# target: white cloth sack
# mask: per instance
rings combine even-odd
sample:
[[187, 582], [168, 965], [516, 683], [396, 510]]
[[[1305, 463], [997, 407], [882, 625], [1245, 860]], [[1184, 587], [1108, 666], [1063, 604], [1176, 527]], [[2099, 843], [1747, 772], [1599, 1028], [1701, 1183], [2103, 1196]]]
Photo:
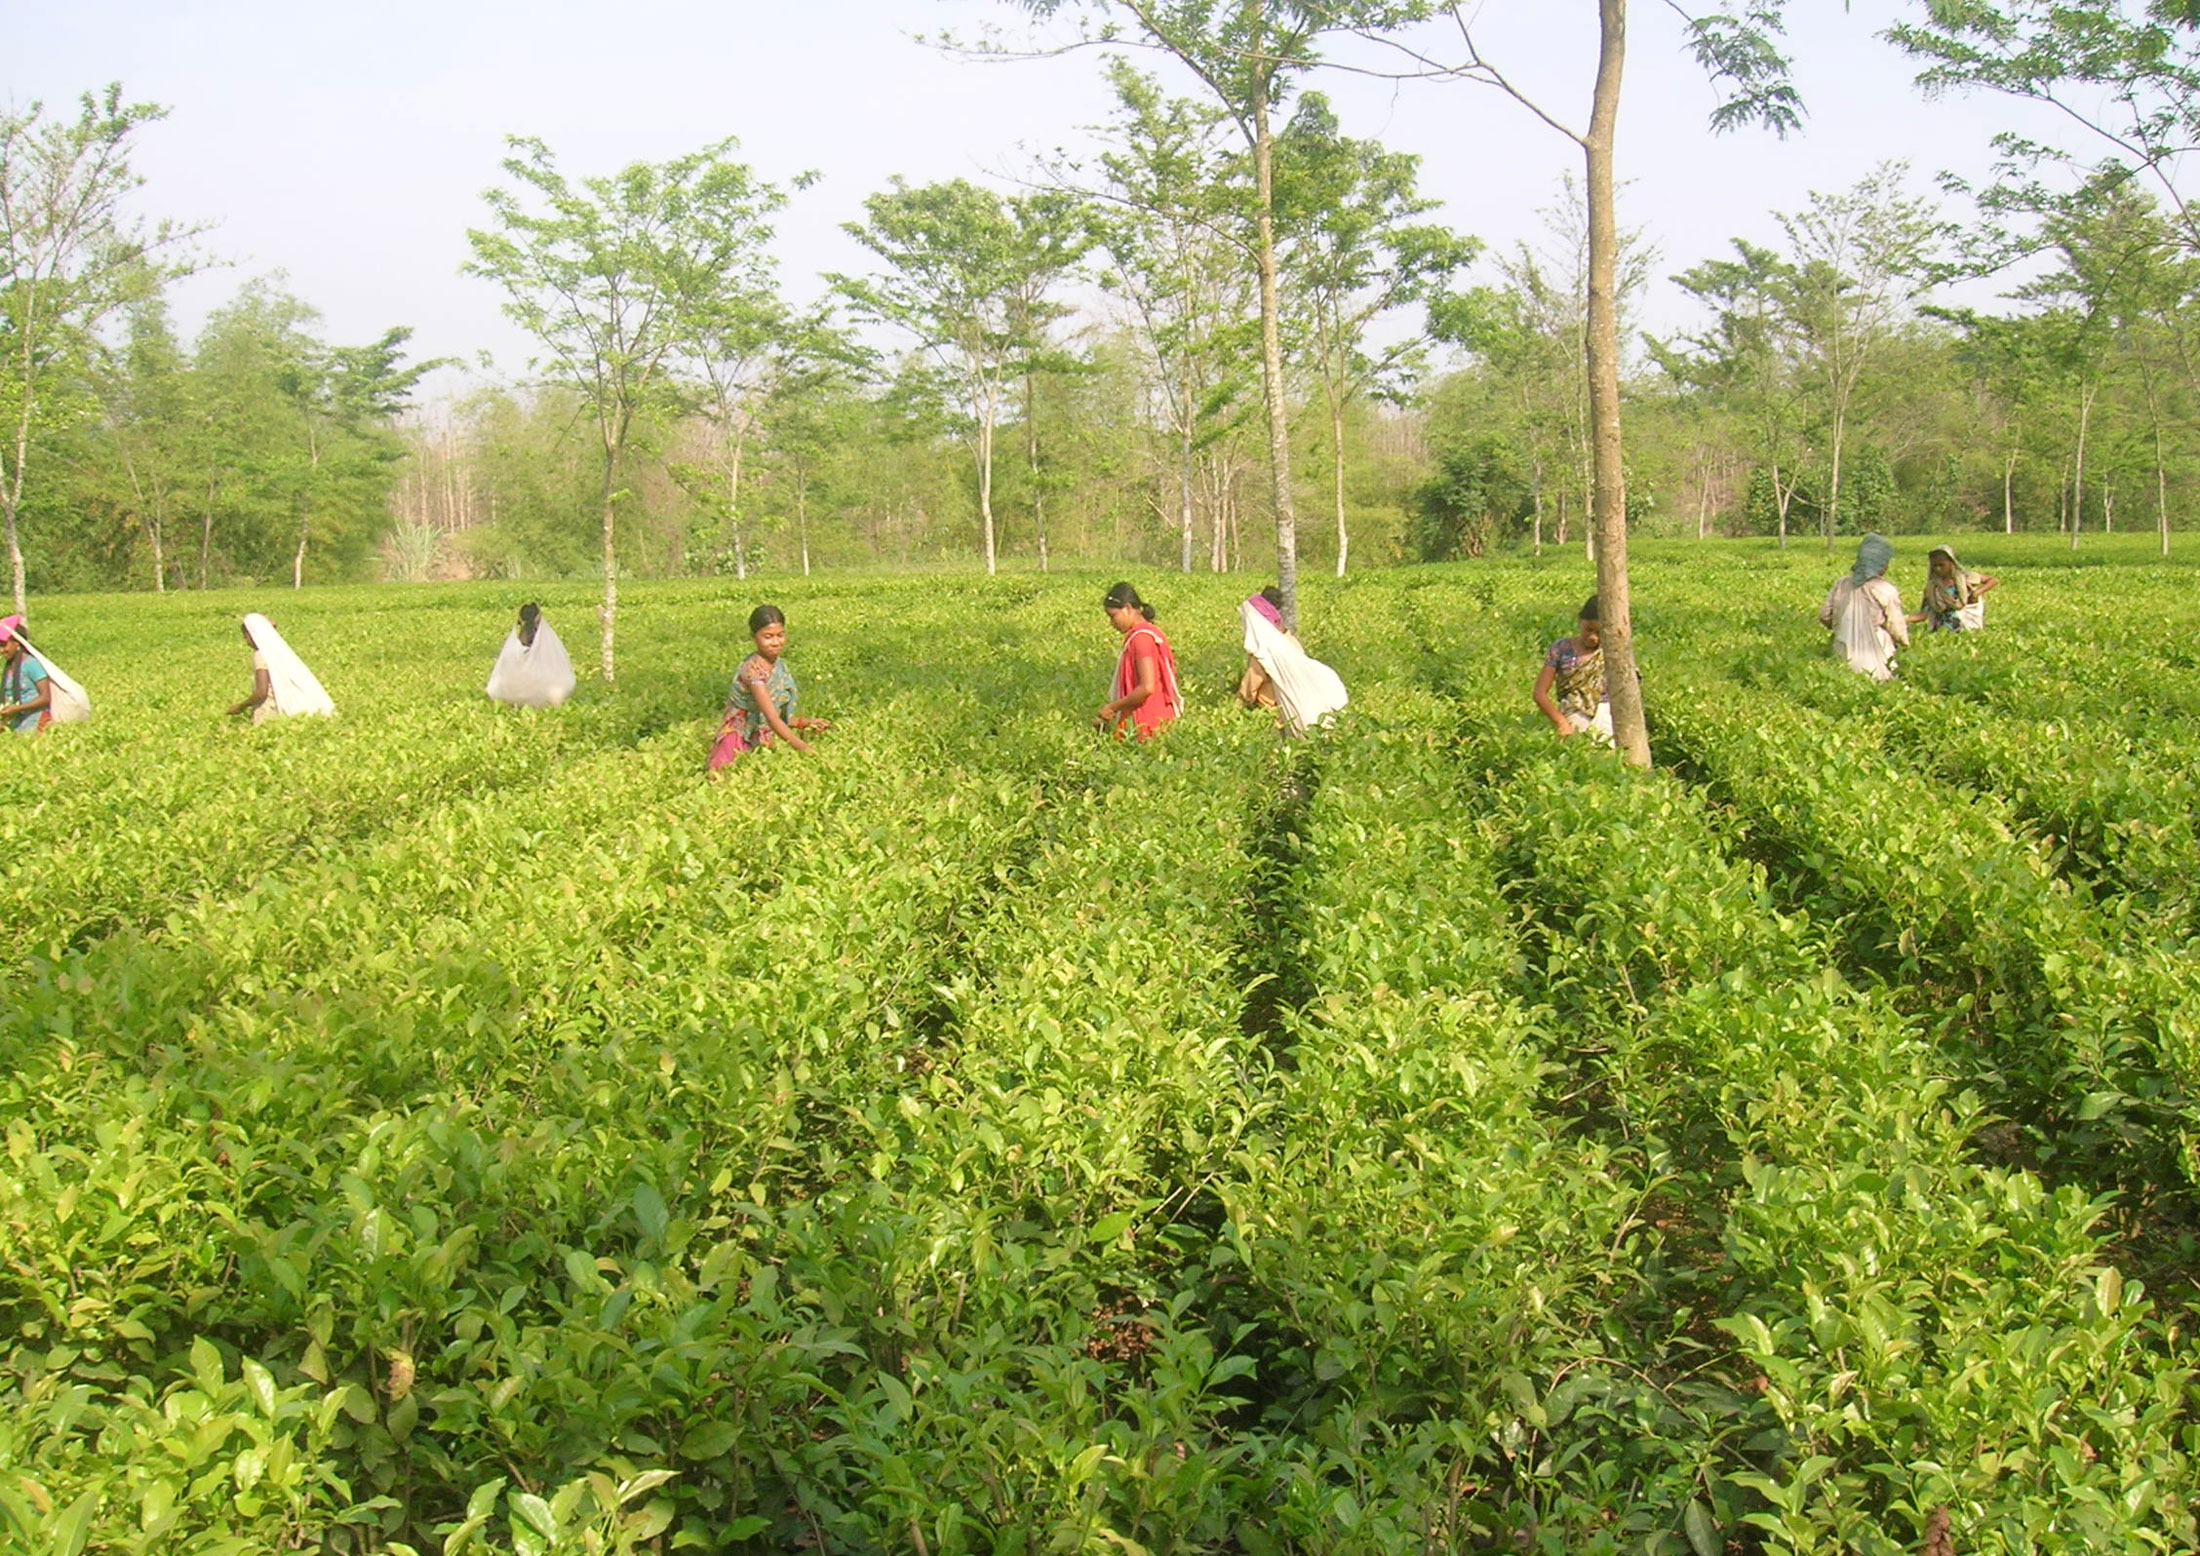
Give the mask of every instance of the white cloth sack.
[[1245, 651], [1255, 660], [1271, 683], [1288, 732], [1296, 737], [1325, 724], [1349, 702], [1343, 680], [1332, 668], [1309, 657], [1297, 639], [1274, 624], [1248, 601], [1240, 605]]
[[1846, 578], [1835, 585], [1836, 596], [1846, 589], [1846, 597], [1835, 600], [1834, 631], [1837, 651], [1851, 668], [1881, 682], [1893, 678], [1896, 643], [1884, 626], [1886, 606], [1874, 585], [1883, 582], [1877, 578], [1860, 586]]
[[17, 636], [23, 643], [26, 651], [45, 669], [50, 690], [49, 716], [52, 723], [85, 723], [90, 721], [92, 710], [89, 698], [83, 687], [59, 668], [23, 634], [18, 631]]
[[1980, 599], [1958, 608], [1956, 615], [1960, 630], [1982, 630], [1984, 623], [1984, 600]]
[[522, 644], [516, 627], [509, 632], [488, 679], [486, 691], [488, 698], [508, 705], [539, 708], [559, 706], [573, 694], [577, 681], [569, 656], [547, 620], [538, 618], [533, 644]]
[[254, 711], [255, 724], [277, 716], [332, 715], [336, 706], [316, 678], [265, 616], [254, 612], [243, 619], [258, 654], [265, 660], [270, 686], [269, 698]]

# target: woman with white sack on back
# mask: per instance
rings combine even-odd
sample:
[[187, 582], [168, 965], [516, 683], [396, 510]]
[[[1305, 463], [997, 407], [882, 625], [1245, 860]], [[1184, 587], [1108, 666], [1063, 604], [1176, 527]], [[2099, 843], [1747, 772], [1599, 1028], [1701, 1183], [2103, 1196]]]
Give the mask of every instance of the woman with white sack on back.
[[0, 722], [20, 734], [35, 734], [54, 723], [89, 721], [91, 708], [83, 688], [36, 651], [24, 630], [24, 618], [16, 613], [0, 620]]
[[242, 629], [245, 640], [253, 649], [254, 684], [252, 694], [227, 710], [231, 716], [250, 712], [255, 724], [277, 717], [334, 714], [335, 706], [317, 679], [264, 615], [252, 612], [243, 618]]
[[1909, 648], [1910, 639], [1900, 591], [1884, 575], [1893, 557], [1892, 543], [1874, 532], [1863, 537], [1854, 566], [1832, 588], [1818, 613], [1822, 624], [1833, 632], [1836, 655], [1852, 669], [1881, 682], [1894, 678], [1896, 650]]
[[542, 617], [539, 605], [529, 602], [521, 607], [517, 623], [507, 637], [489, 676], [485, 693], [491, 699], [510, 706], [545, 708], [559, 706], [574, 693], [577, 678], [566, 650], [549, 624]]
[[1239, 698], [1247, 707], [1272, 707], [1286, 732], [1295, 737], [1325, 725], [1349, 700], [1341, 677], [1330, 667], [1309, 657], [1295, 635], [1283, 627], [1279, 591], [1271, 587], [1247, 598], [1240, 607], [1247, 664], [1239, 686]]

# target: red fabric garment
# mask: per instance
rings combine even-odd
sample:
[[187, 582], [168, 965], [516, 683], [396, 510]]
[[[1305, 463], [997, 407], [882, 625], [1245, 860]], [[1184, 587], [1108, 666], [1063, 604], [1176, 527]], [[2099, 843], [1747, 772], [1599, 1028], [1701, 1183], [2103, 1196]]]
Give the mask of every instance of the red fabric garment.
[[1148, 623], [1135, 628], [1126, 637], [1117, 669], [1111, 701], [1130, 695], [1139, 684], [1138, 662], [1151, 659], [1155, 664], [1154, 691], [1143, 703], [1116, 722], [1118, 735], [1127, 721], [1142, 741], [1182, 712], [1173, 652], [1158, 628]]

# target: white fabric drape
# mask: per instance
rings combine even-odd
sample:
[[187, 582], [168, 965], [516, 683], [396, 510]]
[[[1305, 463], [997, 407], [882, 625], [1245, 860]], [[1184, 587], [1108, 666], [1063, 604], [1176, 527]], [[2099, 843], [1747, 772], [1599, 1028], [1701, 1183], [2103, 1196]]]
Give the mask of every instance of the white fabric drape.
[[269, 676], [270, 696], [254, 713], [254, 723], [276, 716], [325, 715], [334, 714], [336, 706], [313, 674], [265, 616], [254, 612], [243, 619], [256, 651], [264, 658]]
[[533, 644], [522, 644], [516, 627], [509, 633], [487, 680], [486, 695], [493, 700], [513, 706], [543, 708], [559, 706], [573, 694], [576, 686], [575, 672], [566, 650], [546, 619], [538, 618]]
[[1240, 606], [1245, 651], [1257, 662], [1274, 689], [1278, 707], [1289, 733], [1296, 736], [1323, 725], [1349, 702], [1343, 680], [1332, 668], [1308, 656], [1295, 637], [1283, 631], [1248, 601]]
[[1882, 577], [1860, 585], [1846, 577], [1836, 583], [1821, 616], [1834, 630], [1837, 651], [1851, 668], [1881, 682], [1893, 678], [1896, 647], [1906, 647], [1908, 639], [1899, 592]]
[[51, 691], [49, 707], [51, 721], [55, 723], [81, 723], [90, 721], [92, 713], [90, 699], [82, 686], [58, 667], [46, 654], [36, 649], [26, 635], [18, 631], [15, 635], [24, 645], [26, 651], [45, 669]]

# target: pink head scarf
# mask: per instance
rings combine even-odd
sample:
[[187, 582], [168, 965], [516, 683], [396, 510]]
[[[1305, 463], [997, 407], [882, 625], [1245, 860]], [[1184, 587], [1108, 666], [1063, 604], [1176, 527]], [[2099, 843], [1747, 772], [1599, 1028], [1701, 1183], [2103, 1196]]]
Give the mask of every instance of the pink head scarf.
[[1263, 595], [1256, 593], [1248, 597], [1245, 603], [1268, 620], [1273, 625], [1282, 627], [1282, 618], [1280, 610]]
[[4, 644], [17, 636], [20, 632], [25, 618], [18, 612], [0, 619], [0, 644]]

